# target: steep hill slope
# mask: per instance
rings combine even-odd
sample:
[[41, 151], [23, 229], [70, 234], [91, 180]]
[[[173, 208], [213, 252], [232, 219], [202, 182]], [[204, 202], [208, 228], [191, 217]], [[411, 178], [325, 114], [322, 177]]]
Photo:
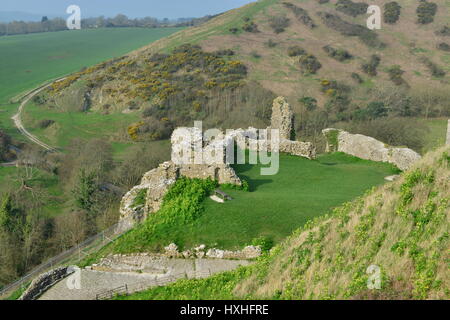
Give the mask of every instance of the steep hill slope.
[[[88, 108], [100, 113], [139, 113], [145, 111], [142, 121], [135, 124], [140, 133], [148, 133], [147, 138], [156, 139], [166, 136], [165, 130], [172, 125], [167, 120], [178, 125], [188, 123], [195, 119], [205, 119], [208, 126], [232, 127], [267, 123], [267, 107], [270, 103], [270, 93], [287, 96], [299, 117], [298, 129], [306, 137], [318, 131], [314, 126], [323, 126], [323, 122], [345, 121], [365, 117], [374, 112], [366, 106], [371, 102], [383, 102], [389, 113], [396, 116], [424, 115], [429, 116], [444, 116], [450, 113], [448, 90], [450, 75], [450, 54], [447, 49], [450, 2], [446, 0], [433, 1], [437, 6], [426, 7], [419, 16], [428, 18], [420, 23], [417, 11], [422, 1], [402, 1], [400, 10], [384, 7], [389, 1], [377, 1], [385, 15], [381, 30], [371, 31], [366, 28], [367, 5], [346, 0], [325, 1], [307, 0], [261, 0], [238, 9], [227, 12], [198, 27], [186, 29], [132, 53], [123, 58], [91, 68], [73, 76], [49, 92], [49, 104], [65, 102], [81, 110]], [[313, 127], [305, 121], [308, 117], [316, 122]], [[183, 44], [198, 45], [198, 47], [178, 47]]]
[[[204, 280], [182, 281], [167, 287], [156, 288], [127, 297], [127, 299], [224, 299], [241, 298], [296, 299], [448, 299], [450, 286], [448, 274], [450, 211], [450, 149], [446, 147], [428, 155], [396, 181], [373, 190], [365, 196], [338, 208], [330, 215], [315, 220], [296, 232], [280, 245], [272, 249], [268, 255], [261, 258], [255, 265]], [[366, 281], [378, 268], [380, 272], [381, 289], [369, 290]]]

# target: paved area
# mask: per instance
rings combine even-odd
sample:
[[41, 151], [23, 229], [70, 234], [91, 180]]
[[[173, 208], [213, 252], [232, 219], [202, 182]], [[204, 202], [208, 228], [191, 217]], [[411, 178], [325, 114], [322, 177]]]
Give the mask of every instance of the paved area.
[[[129, 292], [140, 291], [158, 285], [164, 285], [182, 278], [204, 278], [216, 273], [232, 270], [241, 265], [247, 265], [251, 262], [244, 260], [203, 259], [163, 259], [159, 260], [155, 260], [153, 267], [148, 267], [140, 272], [122, 272], [103, 271], [82, 269], [77, 275], [77, 273], [59, 282], [40, 297], [39, 300], [95, 300], [97, 295], [122, 286], [127, 285]], [[78, 289], [73, 283], [79, 283]]]

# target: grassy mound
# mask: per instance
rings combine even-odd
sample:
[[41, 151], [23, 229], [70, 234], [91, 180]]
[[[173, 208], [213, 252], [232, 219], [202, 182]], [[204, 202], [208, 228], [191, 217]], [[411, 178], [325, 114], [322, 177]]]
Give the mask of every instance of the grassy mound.
[[[183, 280], [169, 286], [152, 289], [126, 297], [126, 299], [213, 299], [254, 298], [285, 299], [337, 299], [341, 298], [378, 299], [449, 299], [448, 267], [445, 255], [449, 248], [450, 152], [448, 147], [428, 155], [413, 168], [396, 181], [373, 190], [365, 196], [335, 209], [332, 215], [319, 218], [296, 231], [284, 242], [258, 261], [255, 265], [201, 280]], [[367, 290], [368, 268], [372, 265], [379, 266], [381, 273], [381, 290]]]

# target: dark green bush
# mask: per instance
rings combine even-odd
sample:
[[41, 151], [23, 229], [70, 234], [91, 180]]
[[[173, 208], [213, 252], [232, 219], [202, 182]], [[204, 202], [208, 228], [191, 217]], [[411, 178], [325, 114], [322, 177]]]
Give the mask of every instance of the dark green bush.
[[299, 57], [299, 61], [300, 67], [304, 75], [305, 74], [315, 74], [322, 66], [321, 64], [315, 56], [311, 54], [304, 54]]
[[243, 30], [247, 32], [254, 33], [255, 33], [259, 32], [257, 25], [252, 21], [246, 21], [242, 27]]
[[306, 52], [302, 47], [296, 45], [288, 48], [287, 52], [288, 56], [292, 57], [299, 56], [307, 53]]
[[423, 57], [420, 59], [423, 64], [430, 70], [431, 74], [435, 77], [443, 77], [447, 74], [446, 73], [443, 69], [426, 57]]
[[347, 51], [343, 49], [337, 49], [332, 47], [328, 45], [327, 45], [323, 47], [323, 50], [331, 57], [338, 61], [342, 62], [350, 59], [354, 57]]
[[278, 34], [284, 32], [286, 28], [290, 25], [290, 21], [287, 17], [283, 15], [278, 15], [280, 16], [274, 16], [270, 17], [269, 22], [270, 27], [272, 28], [274, 32]]
[[434, 16], [436, 15], [437, 11], [437, 4], [429, 2], [423, 1], [422, 0], [416, 11], [418, 18], [418, 23], [423, 24], [428, 24], [434, 21]]
[[371, 76], [376, 76], [377, 74], [377, 67], [379, 66], [381, 59], [380, 57], [376, 55], [372, 55], [369, 62], [362, 65], [362, 70], [366, 73]]
[[359, 85], [360, 84], [364, 82], [360, 75], [358, 73], [354, 73], [354, 71], [351, 75], [352, 79], [356, 81]]
[[393, 1], [393, 2], [386, 3], [384, 6], [384, 11], [383, 16], [384, 18], [384, 22], [390, 24], [395, 24], [399, 19], [401, 12], [401, 7], [397, 2]]
[[41, 120], [38, 124], [38, 127], [42, 129], [48, 128], [50, 126], [56, 122], [53, 120], [47, 119], [43, 119], [45, 120]]
[[450, 52], [450, 45], [446, 43], [442, 42], [444, 43], [439, 43], [437, 47], [439, 49], [443, 51], [445, 51]]
[[306, 110], [311, 111], [315, 110], [317, 107], [317, 101], [315, 98], [311, 97], [302, 97], [304, 98], [300, 98], [299, 101], [304, 107], [305, 105]]
[[344, 13], [353, 17], [360, 15], [366, 14], [367, 10], [369, 6], [368, 4], [360, 2], [354, 2], [350, 0], [338, 0], [336, 4], [336, 10]]
[[395, 66], [391, 66], [388, 70], [388, 73], [390, 77], [391, 81], [393, 81], [396, 85], [400, 85], [405, 83], [404, 78], [403, 80], [402, 76], [404, 73], [404, 72], [399, 65], [393, 65]]
[[450, 27], [448, 26], [443, 26], [443, 27], [435, 32], [437, 34], [435, 35], [442, 36], [450, 36]]

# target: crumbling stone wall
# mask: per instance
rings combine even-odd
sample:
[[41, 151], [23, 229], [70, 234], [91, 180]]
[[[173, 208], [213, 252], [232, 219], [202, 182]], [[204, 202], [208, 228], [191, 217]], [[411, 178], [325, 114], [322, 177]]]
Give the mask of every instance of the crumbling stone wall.
[[[217, 180], [221, 184], [229, 183], [242, 186], [242, 182], [231, 167], [225, 164], [212, 165], [202, 164], [178, 165], [170, 161], [168, 161], [161, 164], [156, 168], [146, 173], [141, 180], [141, 184], [132, 188], [122, 199], [120, 207], [120, 218], [118, 227], [116, 232], [123, 232], [130, 229], [137, 223], [144, 221], [149, 214], [158, 211], [161, 207], [163, 198], [172, 184], [181, 177], [194, 178], [201, 178], [205, 179], [209, 178]], [[144, 206], [134, 206], [134, 200], [142, 189], [147, 189], [146, 201]]]
[[419, 154], [411, 149], [394, 147], [387, 145], [382, 142], [370, 137], [359, 134], [352, 134], [342, 130], [331, 128], [329, 128], [322, 131], [327, 140], [327, 152], [343, 152], [363, 159], [375, 161], [391, 163], [395, 165], [401, 170], [406, 170], [415, 162], [421, 158]]
[[26, 290], [21, 296], [18, 300], [35, 300], [47, 290], [55, 284], [66, 277], [73, 273], [74, 269], [70, 267], [59, 267], [42, 274], [33, 280], [30, 285]]

